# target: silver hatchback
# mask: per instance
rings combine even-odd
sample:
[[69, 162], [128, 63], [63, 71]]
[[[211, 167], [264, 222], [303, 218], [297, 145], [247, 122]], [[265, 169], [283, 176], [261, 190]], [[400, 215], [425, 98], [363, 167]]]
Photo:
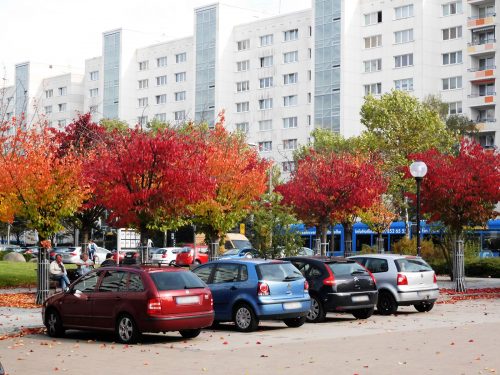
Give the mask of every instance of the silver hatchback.
[[349, 257], [367, 268], [375, 277], [379, 292], [377, 307], [378, 312], [383, 315], [389, 315], [395, 313], [399, 306], [408, 305], [413, 305], [420, 312], [427, 312], [432, 309], [439, 294], [436, 275], [434, 271], [421, 257], [391, 254], [369, 254]]

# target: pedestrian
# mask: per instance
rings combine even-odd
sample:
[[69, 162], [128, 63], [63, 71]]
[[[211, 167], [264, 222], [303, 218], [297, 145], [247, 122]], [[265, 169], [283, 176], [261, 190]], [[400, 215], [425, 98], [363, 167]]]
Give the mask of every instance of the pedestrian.
[[59, 281], [60, 285], [60, 286], [64, 291], [70, 283], [69, 278], [68, 278], [66, 269], [62, 261], [62, 256], [59, 254], [57, 254], [55, 259], [50, 265], [50, 270], [49, 268], [50, 275], [53, 280]]
[[94, 263], [93, 261], [89, 259], [89, 255], [85, 253], [84, 253], [81, 260], [77, 263], [76, 263], [78, 268], [77, 271], [77, 275], [80, 276], [84, 275], [90, 272], [94, 267]]
[[87, 250], [89, 258], [92, 261], [94, 261], [95, 251], [96, 253], [97, 247], [93, 240], [91, 239], [89, 242], [88, 247], [87, 245]]
[[106, 260], [99, 266], [103, 267], [108, 266], [112, 266], [116, 265], [116, 262], [112, 259], [113, 255], [111, 252], [106, 254]]
[[148, 248], [152, 248], [153, 246], [153, 242], [149, 237], [147, 241], [147, 246]]

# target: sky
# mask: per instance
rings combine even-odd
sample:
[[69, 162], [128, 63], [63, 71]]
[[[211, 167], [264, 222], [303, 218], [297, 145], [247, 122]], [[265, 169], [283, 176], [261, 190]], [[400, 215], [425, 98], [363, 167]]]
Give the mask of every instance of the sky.
[[[85, 59], [102, 55], [102, 32], [118, 28], [125, 28], [144, 33], [153, 44], [183, 37], [193, 35], [193, 8], [214, 3], [218, 0], [0, 0], [0, 13], [2, 20], [2, 29], [0, 33], [0, 76], [4, 81], [0, 86], [12, 84], [14, 76], [14, 64], [28, 61], [35, 63], [51, 64], [55, 66], [70, 66], [83, 73]], [[259, 10], [270, 16], [311, 8], [311, 0], [222, 0], [218, 2], [236, 7]]]

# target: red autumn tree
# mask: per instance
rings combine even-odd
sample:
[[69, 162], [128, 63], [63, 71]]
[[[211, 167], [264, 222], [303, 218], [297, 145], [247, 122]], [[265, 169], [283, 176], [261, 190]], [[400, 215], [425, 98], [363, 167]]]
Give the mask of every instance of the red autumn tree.
[[[290, 181], [276, 188], [284, 197], [284, 203], [292, 206], [298, 217], [308, 225], [313, 225], [321, 230], [322, 238], [322, 243], [326, 243], [327, 227], [331, 221], [345, 223], [358, 214], [360, 210], [370, 207], [385, 191], [387, 185], [382, 175], [379, 164], [364, 156], [351, 154], [330, 152], [318, 153], [312, 150], [309, 154], [299, 161]], [[325, 248], [320, 251], [324, 254]], [[346, 232], [347, 237], [351, 234]]]

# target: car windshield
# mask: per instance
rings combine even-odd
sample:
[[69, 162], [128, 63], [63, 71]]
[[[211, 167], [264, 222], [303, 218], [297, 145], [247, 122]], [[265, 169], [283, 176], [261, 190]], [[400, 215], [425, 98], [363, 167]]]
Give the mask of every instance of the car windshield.
[[328, 266], [336, 276], [344, 276], [356, 274], [365, 274], [368, 272], [362, 266], [355, 262], [345, 262], [339, 263], [341, 262], [336, 262], [334, 263], [327, 263]]
[[258, 271], [260, 279], [264, 280], [273, 281], [286, 281], [295, 280], [303, 277], [300, 271], [298, 271], [291, 263], [288, 262], [284, 263], [276, 263], [262, 264], [257, 266]]
[[423, 259], [417, 258], [404, 258], [395, 260], [396, 266], [399, 272], [417, 272], [432, 271], [432, 269]]
[[234, 245], [237, 249], [241, 249], [250, 248], [252, 247], [252, 244], [247, 240], [234, 240], [232, 241]]
[[222, 255], [225, 256], [231, 255], [235, 255], [239, 254], [240, 250], [241, 249], [231, 249], [233, 250], [229, 250], [223, 253]]
[[205, 284], [197, 276], [190, 272], [157, 272], [149, 273], [159, 291], [174, 290], [190, 289], [199, 288], [204, 288]]

